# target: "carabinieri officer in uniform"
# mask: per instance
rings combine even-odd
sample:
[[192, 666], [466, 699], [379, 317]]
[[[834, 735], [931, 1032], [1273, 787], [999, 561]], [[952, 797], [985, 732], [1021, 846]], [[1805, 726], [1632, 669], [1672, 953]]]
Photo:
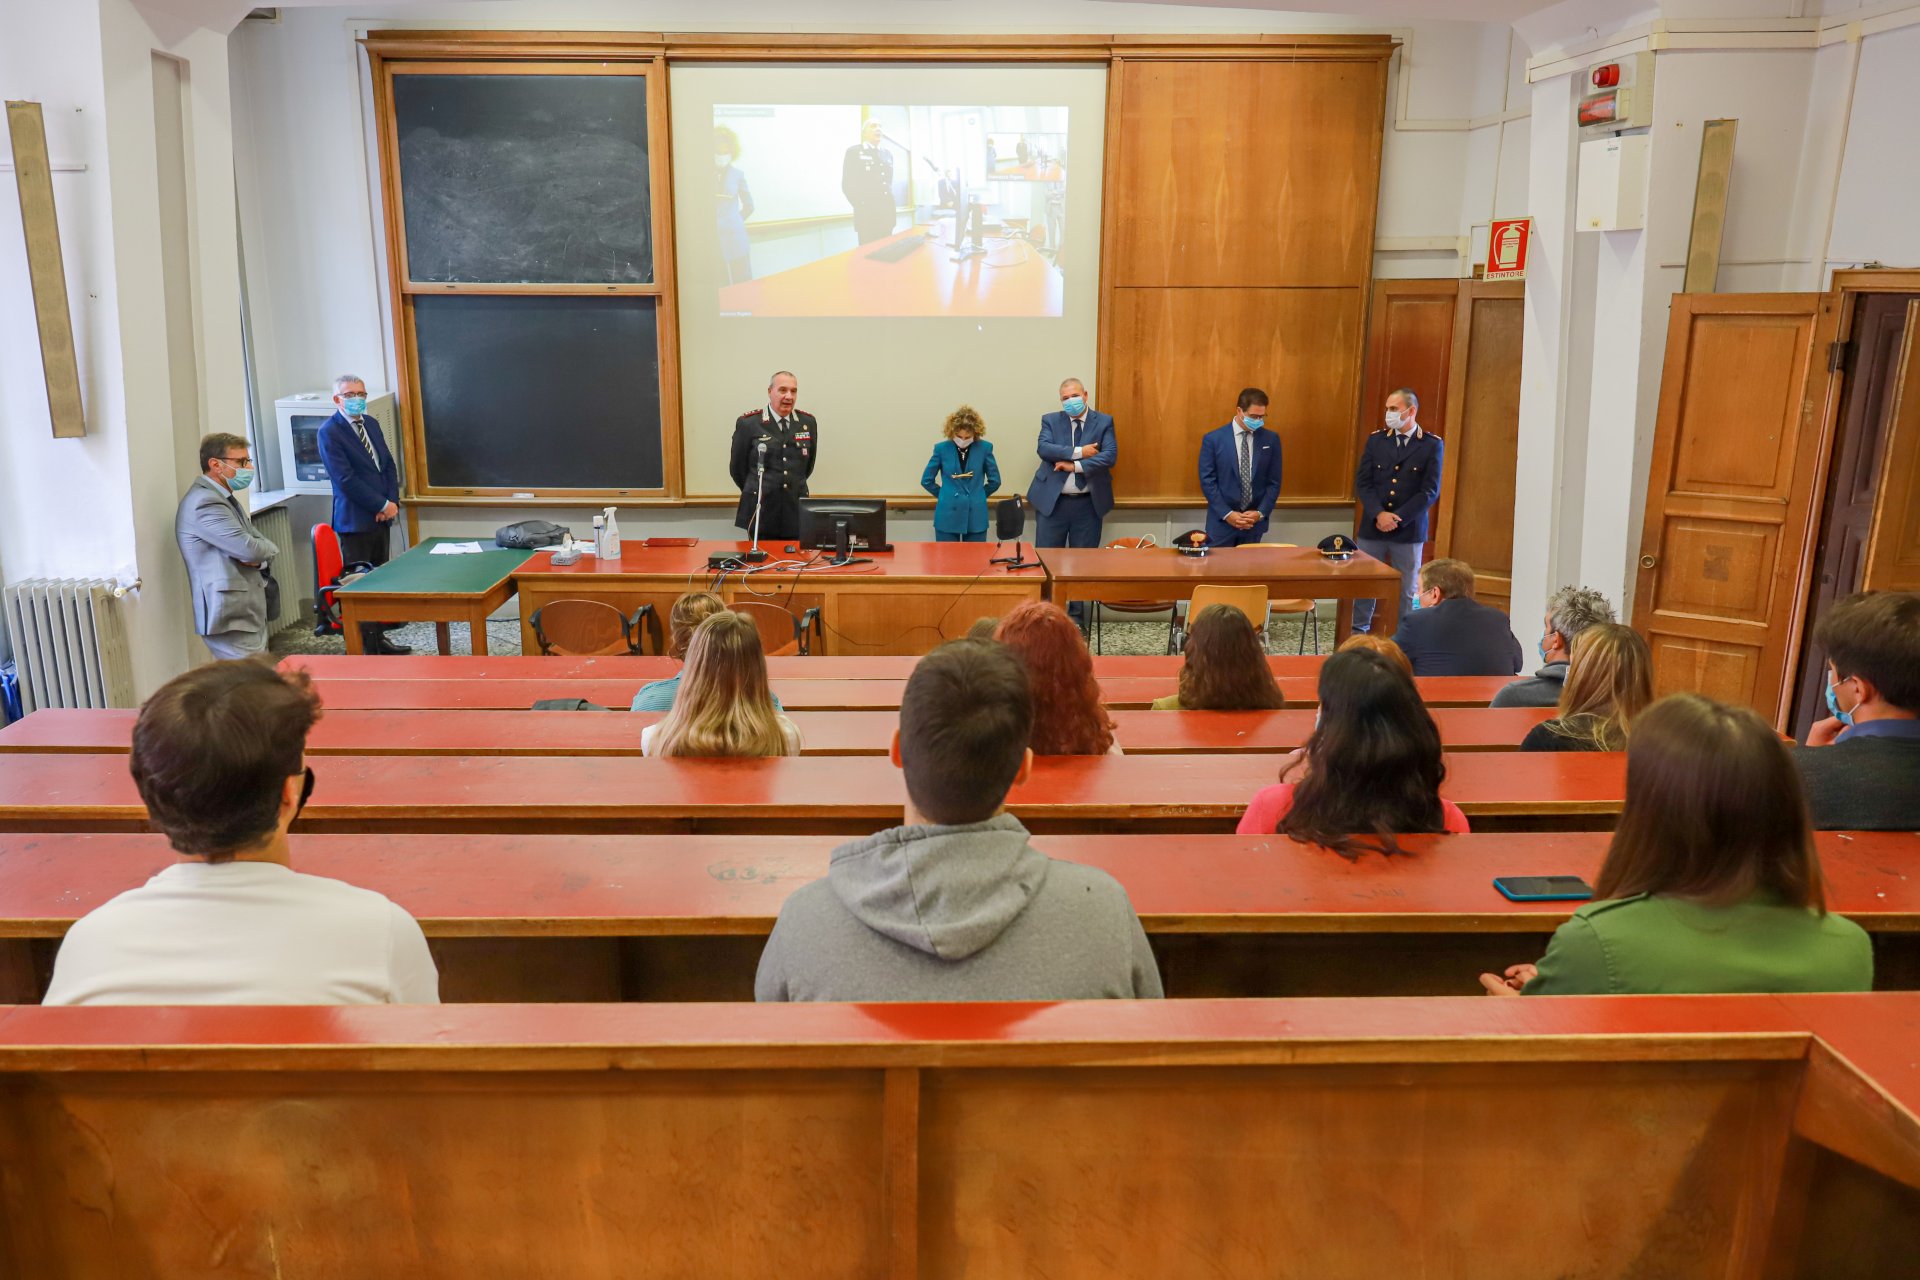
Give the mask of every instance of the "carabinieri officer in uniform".
[[818, 459], [818, 426], [812, 415], [794, 410], [798, 381], [790, 371], [776, 372], [769, 385], [767, 407], [741, 415], [735, 425], [730, 454], [730, 476], [741, 491], [735, 525], [751, 534], [756, 506], [760, 443], [765, 442], [764, 499], [760, 507], [759, 536], [763, 539], [793, 539], [799, 536], [799, 499], [808, 496], [808, 482]]

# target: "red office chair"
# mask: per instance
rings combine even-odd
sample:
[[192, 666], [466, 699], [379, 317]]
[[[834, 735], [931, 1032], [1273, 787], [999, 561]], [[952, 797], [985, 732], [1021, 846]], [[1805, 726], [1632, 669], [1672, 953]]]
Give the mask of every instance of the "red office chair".
[[371, 571], [374, 566], [365, 562], [343, 564], [343, 555], [338, 536], [330, 524], [325, 522], [313, 525], [310, 534], [314, 565], [314, 598], [316, 621], [313, 633], [317, 636], [341, 635], [343, 630], [336, 594], [340, 586]]

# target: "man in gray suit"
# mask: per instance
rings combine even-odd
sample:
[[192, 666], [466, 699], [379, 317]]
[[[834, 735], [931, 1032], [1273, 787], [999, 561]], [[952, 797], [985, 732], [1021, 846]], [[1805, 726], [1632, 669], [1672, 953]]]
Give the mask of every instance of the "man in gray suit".
[[259, 532], [235, 495], [251, 485], [254, 473], [248, 442], [240, 436], [217, 432], [203, 438], [198, 449], [202, 472], [183, 496], [176, 518], [176, 538], [190, 576], [196, 629], [216, 659], [256, 657], [265, 651], [267, 635], [266, 565], [280, 550]]

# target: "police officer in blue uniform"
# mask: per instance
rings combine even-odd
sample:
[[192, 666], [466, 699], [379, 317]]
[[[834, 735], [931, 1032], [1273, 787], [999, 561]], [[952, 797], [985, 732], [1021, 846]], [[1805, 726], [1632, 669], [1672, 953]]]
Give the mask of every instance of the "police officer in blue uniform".
[[[799, 500], [809, 495], [808, 481], [818, 460], [818, 425], [813, 415], [795, 410], [797, 379], [788, 371], [776, 372], [768, 387], [768, 405], [740, 416], [736, 421], [730, 455], [730, 476], [742, 492], [736, 515], [736, 525], [751, 535], [759, 489], [764, 482], [764, 499], [760, 505], [760, 539], [796, 539], [799, 535]], [[764, 480], [760, 471], [760, 445], [765, 444]]]
[[[1386, 398], [1385, 427], [1367, 436], [1355, 480], [1355, 495], [1363, 507], [1356, 539], [1361, 551], [1394, 567], [1401, 576], [1400, 618], [1412, 609], [1424, 544], [1428, 537], [1429, 513], [1441, 487], [1444, 446], [1440, 438], [1427, 433], [1417, 424], [1418, 398], [1412, 390], [1401, 387]], [[1369, 631], [1376, 603], [1368, 599], [1355, 601], [1353, 629], [1357, 632]]]

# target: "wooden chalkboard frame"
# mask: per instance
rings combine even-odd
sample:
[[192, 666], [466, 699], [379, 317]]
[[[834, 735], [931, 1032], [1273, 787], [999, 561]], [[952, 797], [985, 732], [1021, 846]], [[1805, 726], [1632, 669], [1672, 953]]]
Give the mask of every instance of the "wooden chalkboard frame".
[[[420, 446], [416, 369], [403, 276], [397, 153], [390, 89], [391, 67], [445, 66], [450, 72], [607, 74], [642, 70], [649, 75], [648, 122], [653, 205], [655, 283], [626, 289], [658, 295], [664, 489], [543, 492], [534, 500], [512, 499], [512, 491], [435, 488], [421, 470], [410, 471], [408, 498], [421, 505], [581, 506], [616, 497], [637, 506], [733, 505], [733, 498], [685, 497], [670, 163], [669, 76], [671, 63], [817, 61], [823, 63], [1097, 63], [1109, 69], [1096, 370], [1096, 396], [1131, 413], [1136, 451], [1186, 458], [1185, 424], [1127, 404], [1140, 390], [1119, 385], [1117, 372], [1154, 360], [1115, 320], [1118, 268], [1114, 247], [1117, 211], [1155, 181], [1155, 173], [1123, 173], [1118, 131], [1125, 73], [1158, 63], [1377, 63], [1378, 108], [1348, 126], [1371, 131], [1372, 180], [1364, 208], [1345, 209], [1345, 217], [1370, 237], [1378, 198], [1378, 172], [1387, 110], [1385, 65], [1399, 46], [1391, 35], [1370, 33], [909, 35], [762, 33], [697, 33], [408, 29], [377, 31], [360, 39], [372, 59], [402, 398], [402, 425], [411, 462]], [[1319, 508], [1350, 501], [1353, 461], [1345, 424], [1358, 421], [1371, 275], [1370, 252], [1340, 289], [1360, 297], [1353, 349], [1341, 352], [1342, 399], [1352, 401], [1340, 417], [1344, 460], [1326, 456], [1317, 467], [1329, 491], [1284, 492], [1278, 506]], [[1151, 509], [1192, 507], [1200, 497], [1187, 489], [1185, 461], [1178, 468], [1182, 489], [1119, 496], [1120, 507]], [[925, 508], [932, 500], [917, 494], [888, 496], [891, 505]], [[1150, 283], [1127, 286], [1132, 297], [1156, 291]], [[478, 287], [429, 285], [427, 291], [449, 292]], [[535, 292], [544, 286], [514, 286], [497, 291]], [[603, 285], [575, 291], [610, 292]]]
[[[384, 54], [370, 42], [380, 153], [392, 313], [395, 319], [400, 389], [399, 416], [410, 502], [476, 501], [526, 505], [514, 496], [525, 488], [436, 485], [430, 472], [422, 412], [421, 371], [413, 302], [419, 297], [452, 295], [645, 296], [655, 299], [663, 484], [654, 488], [542, 489], [540, 502], [578, 506], [609, 499], [672, 499], [684, 491], [681, 449], [678, 337], [672, 246], [672, 218], [664, 54], [638, 49], [623, 57], [588, 62], [526, 58], [395, 56]], [[424, 75], [499, 76], [640, 76], [646, 82], [648, 157], [653, 273], [650, 283], [474, 283], [413, 280], [408, 269], [404, 192], [394, 94], [395, 77]]]

